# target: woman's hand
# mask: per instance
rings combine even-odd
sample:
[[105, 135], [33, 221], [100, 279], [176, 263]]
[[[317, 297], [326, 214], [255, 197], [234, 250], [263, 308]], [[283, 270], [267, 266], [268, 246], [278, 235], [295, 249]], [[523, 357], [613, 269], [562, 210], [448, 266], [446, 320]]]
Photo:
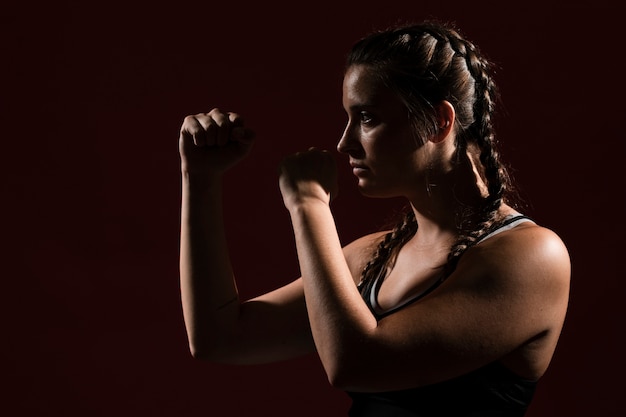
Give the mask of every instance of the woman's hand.
[[285, 205], [288, 209], [307, 201], [320, 201], [328, 204], [336, 196], [338, 189], [336, 164], [334, 159], [328, 151], [311, 148], [307, 151], [299, 152], [284, 159], [281, 164], [279, 183]]
[[179, 150], [181, 158], [181, 168], [184, 173], [207, 176], [219, 176], [246, 156], [251, 151], [254, 135], [252, 131], [244, 127], [243, 119], [237, 114], [231, 112], [225, 113], [216, 107], [208, 113], [202, 113], [186, 117], [181, 127], [179, 139]]

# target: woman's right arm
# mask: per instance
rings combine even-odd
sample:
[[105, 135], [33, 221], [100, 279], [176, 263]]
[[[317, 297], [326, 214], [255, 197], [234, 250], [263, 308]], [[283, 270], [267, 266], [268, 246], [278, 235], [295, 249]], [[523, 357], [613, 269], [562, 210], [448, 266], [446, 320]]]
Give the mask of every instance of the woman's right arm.
[[252, 145], [252, 132], [244, 128], [242, 120], [238, 115], [214, 109], [210, 112], [186, 117], [181, 128], [179, 147], [181, 158], [182, 192], [180, 258], [180, 284], [184, 318], [191, 352], [195, 358], [231, 363], [261, 363], [284, 359], [313, 351], [314, 347], [307, 317], [302, 284], [299, 280], [249, 301], [241, 302], [238, 295], [226, 243], [222, 210], [222, 177], [224, 172], [248, 154]]

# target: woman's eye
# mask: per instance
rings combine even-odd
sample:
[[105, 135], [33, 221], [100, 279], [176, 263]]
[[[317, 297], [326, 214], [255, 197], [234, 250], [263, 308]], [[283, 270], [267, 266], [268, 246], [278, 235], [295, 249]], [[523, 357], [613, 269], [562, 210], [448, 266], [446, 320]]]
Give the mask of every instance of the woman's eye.
[[366, 112], [360, 112], [360, 120], [362, 124], [368, 124], [372, 122], [372, 117]]

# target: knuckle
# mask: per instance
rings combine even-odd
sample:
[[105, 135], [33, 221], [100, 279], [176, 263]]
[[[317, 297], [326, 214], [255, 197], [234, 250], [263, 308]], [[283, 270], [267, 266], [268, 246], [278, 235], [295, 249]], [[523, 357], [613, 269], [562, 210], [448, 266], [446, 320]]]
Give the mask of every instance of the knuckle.
[[195, 116], [191, 115], [186, 115], [183, 120], [182, 125], [184, 127], [188, 126], [193, 125], [194, 119], [195, 121]]
[[207, 115], [215, 119], [216, 118], [221, 118], [225, 115], [224, 114], [220, 108], [216, 107], [215, 106]]
[[238, 113], [232, 112], [230, 112], [226, 115], [228, 115], [228, 118], [232, 124], [242, 125], [244, 122], [243, 118]]

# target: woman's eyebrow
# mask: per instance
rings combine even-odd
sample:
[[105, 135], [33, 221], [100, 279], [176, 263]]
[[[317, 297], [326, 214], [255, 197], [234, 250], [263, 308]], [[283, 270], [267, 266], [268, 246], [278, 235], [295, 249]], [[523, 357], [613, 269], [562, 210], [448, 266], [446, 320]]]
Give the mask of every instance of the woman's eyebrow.
[[372, 109], [377, 107], [378, 106], [374, 103], [356, 103], [349, 106], [349, 110], [354, 111], [366, 109]]

